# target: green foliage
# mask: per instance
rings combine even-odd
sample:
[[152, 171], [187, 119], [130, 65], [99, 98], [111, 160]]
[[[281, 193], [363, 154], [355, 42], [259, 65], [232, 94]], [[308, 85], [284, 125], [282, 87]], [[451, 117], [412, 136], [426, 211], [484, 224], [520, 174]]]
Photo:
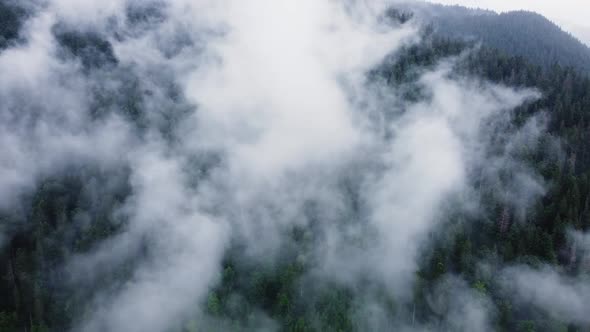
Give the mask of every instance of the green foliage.
[[0, 312], [0, 332], [12, 332], [16, 330], [17, 328], [17, 317], [15, 312], [10, 313], [4, 312]]
[[523, 321], [519, 322], [518, 327], [518, 331], [525, 332], [535, 332], [536, 330], [536, 325], [534, 321], [526, 320], [528, 321]]
[[[447, 38], [472, 40], [481, 41], [486, 47], [498, 49], [508, 54], [525, 58], [531, 63], [535, 64], [547, 69], [556, 64], [566, 67], [570, 66], [583, 73], [590, 74], [590, 49], [574, 37], [546, 18], [536, 13], [524, 11], [516, 11], [498, 14], [488, 11], [474, 10], [456, 6], [440, 6], [434, 5], [432, 9], [438, 13], [432, 19], [436, 33]], [[505, 68], [507, 73], [515, 75], [518, 70], [514, 68]]]
[[473, 288], [477, 290], [479, 292], [483, 294], [486, 294], [487, 292], [487, 287], [485, 283], [485, 282], [479, 280], [474, 283]]
[[215, 293], [211, 293], [208, 298], [207, 305], [208, 312], [214, 315], [218, 315], [220, 313], [221, 309], [221, 305], [220, 300], [216, 294]]
[[[362, 298], [370, 294], [388, 318], [408, 313], [407, 321], [417, 324], [437, 315], [429, 305], [429, 296], [435, 284], [448, 274], [460, 276], [477, 292], [490, 298], [498, 314], [494, 323], [501, 331], [534, 331], [542, 327], [546, 319], [535, 312], [515, 309], [515, 305], [497, 289], [493, 275], [478, 275], [477, 262], [490, 262], [491, 269], [497, 264], [518, 262], [533, 265], [546, 263], [574, 269], [581, 263], [574, 260], [567, 244], [567, 229], [589, 230], [590, 219], [590, 80], [572, 68], [549, 64], [556, 56], [543, 57], [541, 66], [529, 62], [543, 56], [543, 47], [530, 47], [524, 56], [515, 56], [484, 46], [467, 54], [457, 66], [457, 72], [512, 86], [539, 88], [544, 97], [518, 109], [513, 124], [520, 127], [531, 116], [548, 111], [548, 133], [541, 138], [537, 148], [532, 146], [517, 156], [549, 184], [547, 193], [521, 221], [515, 211], [493, 194], [484, 194], [482, 215], [451, 218], [452, 230], [444, 230], [425, 253], [420, 265], [412, 303], [396, 305], [385, 286], [371, 284], [349, 285], [318, 283], [308, 273], [315, 267], [304, 258], [315, 239], [313, 229], [300, 226], [290, 232], [293, 241], [279, 253], [277, 261], [267, 264], [242, 261], [238, 248], [228, 251], [219, 283], [209, 294], [202, 308], [208, 315], [237, 329], [246, 330], [258, 315], [268, 316], [283, 331], [344, 331], [363, 330], [355, 315], [367, 307]], [[134, 262], [125, 262], [117, 269], [106, 274], [96, 270], [96, 288], [72, 290], [63, 286], [65, 277], [58, 273], [71, 256], [90, 252], [98, 245], [124, 228], [125, 222], [114, 217], [130, 192], [127, 174], [103, 174], [100, 170], [76, 169], [42, 181], [24, 208], [27, 212], [15, 222], [28, 225], [14, 234], [0, 255], [0, 331], [67, 331], [75, 318], [92, 309], [89, 302], [100, 288], [115, 289], [131, 275]], [[402, 101], [411, 103], [426, 97], [416, 81], [424, 70], [433, 67], [442, 60], [462, 54], [470, 45], [464, 42], [443, 38], [426, 31], [423, 43], [407, 47], [370, 73], [372, 79], [399, 89]], [[55, 30], [66, 55], [78, 58], [88, 70], [117, 65], [110, 44], [99, 35], [83, 35]], [[123, 93], [107, 90], [95, 91], [96, 117], [105, 109], [121, 109], [124, 116], [135, 121], [141, 128], [143, 101], [142, 82], [130, 75], [120, 83]], [[359, 212], [363, 195], [348, 187], [353, 214]], [[555, 159], [547, 150], [558, 138], [565, 157]], [[201, 331], [200, 322], [191, 317], [186, 324], [178, 323], [187, 331]], [[388, 13], [402, 24], [411, 17], [402, 11]], [[0, 2], [0, 23], [10, 20], [2, 10]], [[198, 161], [203, 168], [218, 161]], [[11, 224], [10, 217], [1, 216], [3, 224]], [[113, 177], [117, 177], [116, 186], [108, 187]], [[4, 35], [15, 35], [4, 27]]]

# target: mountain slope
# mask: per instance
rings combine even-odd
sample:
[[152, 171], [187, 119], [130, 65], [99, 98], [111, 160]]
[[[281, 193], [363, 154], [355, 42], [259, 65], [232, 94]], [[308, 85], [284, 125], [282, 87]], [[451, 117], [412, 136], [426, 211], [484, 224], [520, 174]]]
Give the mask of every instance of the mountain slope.
[[420, 20], [431, 23], [438, 35], [449, 38], [458, 38], [470, 41], [480, 42], [489, 47], [498, 49], [511, 55], [525, 57], [531, 62], [547, 68], [557, 63], [562, 66], [569, 66], [586, 73], [590, 73], [590, 48], [546, 18], [536, 13], [525, 11], [515, 11], [498, 14], [491, 11], [454, 6], [448, 6], [429, 4], [422, 4], [411, 8]]
[[[586, 331], [590, 326], [585, 310], [590, 306], [590, 150], [590, 80], [572, 68], [551, 65], [546, 71], [506, 46], [503, 52], [484, 44], [473, 51], [471, 43], [441, 36], [444, 26], [394, 51], [358, 82], [337, 79], [317, 86], [343, 56], [339, 38], [326, 40], [332, 61], [305, 63], [312, 57], [306, 45], [316, 45], [317, 30], [291, 31], [290, 12], [279, 18], [288, 21], [285, 41], [306, 40], [291, 61], [272, 63], [266, 48], [248, 43], [245, 49], [261, 56], [235, 51], [235, 79], [186, 82], [185, 64], [200, 65], [195, 77], [224, 64], [220, 61], [204, 62], [199, 40], [184, 39], [201, 31], [155, 10], [119, 14], [127, 25], [114, 31], [55, 23], [47, 33], [55, 45], [46, 56], [56, 65], [40, 72], [53, 80], [22, 84], [17, 71], [5, 65], [0, 80], [0, 133], [13, 134], [0, 161], [0, 183], [19, 165], [32, 177], [30, 188], [0, 213], [0, 331], [116, 331], [167, 332], [226, 331]], [[358, 120], [366, 137], [352, 157], [335, 158], [328, 147], [313, 153], [314, 145], [331, 147], [331, 139], [305, 140], [300, 158], [310, 166], [255, 172], [245, 170], [250, 162], [259, 169], [291, 152], [316, 124], [331, 135], [342, 132], [339, 118], [322, 119], [326, 112], [341, 108]], [[440, 7], [440, 12], [416, 14], [445, 17], [457, 24], [500, 16], [486, 11]], [[268, 125], [287, 146], [259, 145], [235, 150], [236, 140], [256, 141], [258, 129]], [[531, 53], [544, 61], [562, 54], [541, 53], [540, 41], [531, 40]], [[390, 25], [397, 30], [413, 19], [404, 11], [388, 12], [400, 22]], [[319, 112], [308, 112], [315, 99], [329, 99], [334, 93], [341, 102], [320, 104]], [[191, 92], [199, 87], [215, 99], [204, 104]], [[257, 41], [264, 31], [246, 26], [248, 41]], [[480, 33], [507, 38], [494, 23]], [[27, 167], [35, 162], [53, 166], [51, 171]], [[270, 103], [269, 116], [253, 111]], [[514, 44], [521, 44], [522, 31], [513, 31]], [[303, 27], [309, 26], [309, 15], [301, 15]], [[296, 65], [293, 71], [283, 72], [283, 64]], [[303, 125], [293, 131], [287, 120]], [[478, 40], [472, 32], [462, 38]], [[109, 17], [102, 26], [113, 28]], [[20, 192], [5, 190], [10, 198]], [[412, 282], [396, 279], [403, 274]], [[279, 53], [287, 58], [290, 48]]]

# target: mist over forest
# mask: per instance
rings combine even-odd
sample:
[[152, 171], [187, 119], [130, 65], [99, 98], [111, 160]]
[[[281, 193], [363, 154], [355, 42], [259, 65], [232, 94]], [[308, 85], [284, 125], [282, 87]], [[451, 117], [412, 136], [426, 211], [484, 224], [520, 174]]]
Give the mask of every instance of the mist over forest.
[[0, 332], [401, 331], [590, 331], [590, 49], [541, 15], [523, 11], [500, 14], [488, 11], [395, 0], [0, 0]]

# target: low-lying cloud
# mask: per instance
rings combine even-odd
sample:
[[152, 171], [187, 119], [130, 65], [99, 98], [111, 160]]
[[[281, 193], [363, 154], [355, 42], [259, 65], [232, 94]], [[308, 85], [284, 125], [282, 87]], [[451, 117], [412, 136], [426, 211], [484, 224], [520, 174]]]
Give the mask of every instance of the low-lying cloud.
[[[368, 279], [380, 285], [402, 302], [410, 300], [418, 262], [431, 232], [441, 224], [444, 207], [452, 198], [462, 197], [459, 209], [477, 208], [480, 202], [473, 175], [493, 181], [507, 168], [513, 174], [512, 182], [495, 181], [497, 194], [523, 212], [544, 190], [544, 183], [513, 156], [521, 145], [529, 145], [543, 130], [542, 120], [534, 119], [521, 128], [509, 127], [512, 109], [539, 96], [535, 91], [514, 89], [453, 75], [454, 58], [422, 74], [417, 85], [425, 97], [420, 101], [391, 100], [396, 88], [368, 80], [366, 73], [406, 45], [419, 42], [419, 28], [411, 23], [393, 24], [382, 17], [390, 2], [340, 1], [207, 1], [155, 1], [145, 4], [138, 1], [111, 0], [98, 6], [89, 2], [53, 0], [35, 6], [21, 33], [27, 42], [0, 52], [0, 98], [4, 101], [0, 109], [0, 209], [10, 211], [44, 177], [66, 171], [68, 167], [92, 165], [102, 170], [129, 169], [130, 195], [114, 214], [124, 221], [123, 231], [84, 254], [72, 257], [64, 268], [75, 287], [92, 287], [94, 281], [141, 255], [127, 279], [112, 289], [96, 292], [90, 309], [76, 321], [75, 331], [164, 331], [189, 318], [219, 280], [222, 258], [231, 245], [240, 242], [248, 259], [268, 262], [286, 241], [284, 233], [297, 226], [314, 229], [314, 245], [306, 259], [313, 262], [309, 277], [349, 284]], [[488, 300], [457, 279], [449, 278], [446, 286], [459, 292], [439, 299], [445, 326], [463, 330], [485, 330], [489, 325]], [[576, 310], [554, 311], [557, 316], [585, 323], [581, 310], [588, 301], [584, 284], [570, 283], [551, 273], [540, 276], [527, 271], [518, 274], [519, 294], [545, 307], [548, 298], [529, 287], [528, 277], [560, 286], [553, 290], [580, 297]], [[58, 28], [101, 38], [111, 44], [115, 61], [92, 63], [80, 58], [88, 53], [63, 50], [55, 35]], [[505, 130], [508, 140], [496, 141], [497, 128]], [[348, 197], [342, 183], [353, 192]]]

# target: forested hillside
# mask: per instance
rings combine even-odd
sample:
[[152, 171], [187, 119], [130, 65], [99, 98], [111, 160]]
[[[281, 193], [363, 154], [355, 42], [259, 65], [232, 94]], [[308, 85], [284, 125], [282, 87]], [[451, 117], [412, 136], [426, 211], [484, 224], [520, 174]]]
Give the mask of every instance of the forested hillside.
[[458, 6], [446, 6], [430, 4], [425, 4], [417, 10], [418, 16], [426, 22], [432, 22], [433, 27], [438, 34], [444, 37], [457, 38], [476, 42], [480, 42], [489, 47], [501, 50], [508, 54], [527, 58], [529, 62], [549, 69], [555, 63], [565, 67], [572, 66], [577, 70], [586, 73], [590, 73], [590, 48], [546, 18], [533, 12], [517, 11], [498, 14], [494, 12], [467, 8]]
[[[466, 15], [460, 10], [434, 6], [434, 29], [421, 29], [419, 42], [402, 44], [364, 72], [362, 84], [345, 84], [356, 121], [373, 136], [349, 157], [326, 163], [317, 156], [301, 172], [289, 167], [280, 181], [273, 182], [272, 154], [283, 156], [282, 150], [259, 146], [231, 155], [234, 137], [216, 136], [209, 131], [234, 129], [263, 115], [251, 112], [263, 99], [247, 104], [248, 120], [231, 111], [212, 122], [205, 102], [195, 103], [172, 72], [192, 70], [190, 66], [173, 67], [166, 60], [191, 61], [203, 52], [204, 37], [191, 41], [182, 25], [156, 30], [167, 16], [157, 4], [148, 8], [126, 6], [124, 29], [114, 24], [95, 32], [55, 22], [48, 30], [56, 44], [54, 71], [73, 63], [60, 79], [60, 100], [34, 94], [25, 81], [12, 90], [0, 90], [3, 147], [9, 152], [0, 161], [8, 165], [39, 165], [30, 184], [9, 167], [1, 169], [0, 208], [0, 332], [31, 331], [136, 331], [442, 331], [588, 331], [590, 260], [590, 77], [590, 51], [538, 15], [522, 12], [499, 15], [484, 12]], [[14, 47], [22, 23], [0, 1], [1, 49]], [[389, 29], [413, 29], [417, 17], [404, 10], [389, 10]], [[246, 84], [213, 100], [216, 107], [260, 82], [249, 76]], [[133, 53], [151, 31], [158, 31], [153, 42], [162, 53]], [[330, 139], [320, 136], [304, 146], [302, 155], [313, 154], [313, 146], [331, 143], [336, 123], [329, 123]], [[306, 70], [294, 65], [292, 81], [278, 95], [305, 88], [309, 82], [298, 83], [295, 73]], [[236, 141], [254, 141], [261, 124], [240, 132]], [[83, 105], [84, 115], [72, 117], [46, 105], [52, 103], [70, 110]], [[331, 97], [333, 89], [318, 97], [314, 91], [301, 105], [288, 95], [288, 105], [313, 106], [312, 98]], [[320, 114], [305, 113], [303, 129], [325, 120]], [[446, 154], [459, 154], [466, 165], [456, 172]], [[278, 127], [287, 151], [297, 145], [287, 138], [290, 127]], [[201, 293], [189, 291], [207, 277], [212, 280]], [[459, 37], [467, 35], [485, 41], [479, 48]], [[210, 246], [220, 234], [230, 234], [221, 246]], [[458, 138], [447, 145], [438, 144], [454, 132]], [[443, 187], [439, 205], [430, 193], [438, 190]], [[226, 227], [198, 227], [222, 224], [216, 220], [230, 219]], [[14, 138], [31, 139], [17, 155], [21, 142]], [[38, 159], [21, 157], [38, 149]], [[212, 93], [205, 84], [189, 86]], [[162, 38], [172, 30], [179, 40]], [[239, 124], [221, 122], [236, 116]], [[272, 99], [272, 106], [281, 106], [282, 99]], [[460, 187], [446, 184], [457, 177]], [[341, 105], [321, 103], [320, 109]], [[206, 38], [219, 37], [207, 29]], [[319, 155], [334, 153], [326, 147]], [[69, 91], [84, 91], [72, 98]], [[192, 47], [198, 51], [182, 57]], [[232, 82], [229, 73], [221, 82]], [[207, 63], [213, 68], [223, 61]]]

